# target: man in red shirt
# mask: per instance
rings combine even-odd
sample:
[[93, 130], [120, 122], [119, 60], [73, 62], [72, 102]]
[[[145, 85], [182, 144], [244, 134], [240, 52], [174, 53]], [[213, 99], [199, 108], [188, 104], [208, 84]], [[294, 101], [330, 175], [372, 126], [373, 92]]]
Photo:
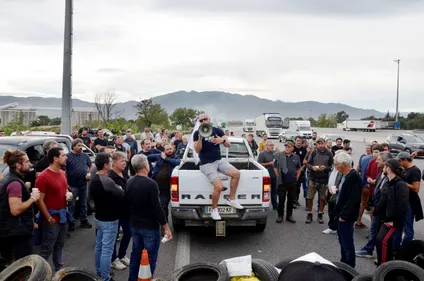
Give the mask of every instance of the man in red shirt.
[[61, 168], [66, 165], [66, 155], [63, 149], [59, 147], [54, 147], [48, 152], [47, 156], [50, 166], [42, 172], [36, 180], [35, 185], [39, 190], [41, 195], [38, 204], [41, 213], [43, 217], [42, 230], [42, 243], [40, 256], [47, 260], [53, 252], [53, 263], [56, 271], [60, 270], [63, 266], [62, 255], [67, 228], [67, 220], [69, 213], [66, 209], [67, 207], [67, 201], [72, 201], [72, 196], [67, 197], [68, 186], [65, 172]]

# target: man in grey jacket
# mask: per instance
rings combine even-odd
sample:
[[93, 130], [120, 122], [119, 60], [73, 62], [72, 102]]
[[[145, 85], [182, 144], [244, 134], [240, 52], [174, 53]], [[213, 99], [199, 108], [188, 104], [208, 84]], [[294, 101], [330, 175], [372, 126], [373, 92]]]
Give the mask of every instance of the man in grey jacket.
[[325, 143], [324, 139], [320, 138], [316, 142], [316, 148], [309, 157], [307, 166], [309, 173], [308, 196], [308, 214], [305, 223], [310, 224], [313, 218], [312, 210], [315, 193], [319, 193], [320, 202], [318, 218], [317, 220], [320, 224], [324, 224], [323, 215], [323, 211], [325, 206], [326, 194], [329, 177], [333, 164], [333, 157], [332, 153], [325, 148]]

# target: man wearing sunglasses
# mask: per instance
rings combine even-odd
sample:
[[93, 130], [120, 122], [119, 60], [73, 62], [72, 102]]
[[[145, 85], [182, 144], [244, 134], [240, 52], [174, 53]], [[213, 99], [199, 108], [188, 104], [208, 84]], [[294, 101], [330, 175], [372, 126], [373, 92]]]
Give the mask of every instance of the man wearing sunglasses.
[[[227, 161], [221, 158], [220, 145], [222, 144], [226, 147], [232, 146], [227, 137], [221, 129], [213, 127], [211, 137], [207, 139], [204, 138], [200, 135], [198, 130], [194, 132], [193, 138], [194, 144], [194, 150], [199, 154], [200, 162], [200, 171], [208, 177], [214, 188], [212, 195], [212, 209], [211, 216], [213, 220], [221, 220], [218, 210], [218, 203], [223, 186], [222, 182], [219, 176], [218, 172], [225, 174], [231, 178], [230, 187], [230, 196], [226, 203], [228, 205], [237, 209], [244, 209], [235, 198], [238, 185], [240, 178], [240, 171], [238, 170]], [[210, 117], [206, 114], [199, 115], [199, 124], [210, 124]]]

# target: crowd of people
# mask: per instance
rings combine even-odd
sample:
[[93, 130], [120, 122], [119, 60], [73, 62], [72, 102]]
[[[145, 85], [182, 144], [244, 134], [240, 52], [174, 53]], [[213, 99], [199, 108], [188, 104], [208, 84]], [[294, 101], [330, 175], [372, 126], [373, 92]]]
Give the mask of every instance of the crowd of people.
[[[352, 148], [349, 140], [338, 138], [334, 146], [331, 140], [319, 139], [315, 131], [311, 140], [306, 140], [299, 136], [286, 142], [284, 151], [276, 150], [272, 141], [265, 136], [257, 146], [252, 135], [248, 135], [247, 140], [251, 149], [259, 152], [257, 161], [267, 169], [271, 178], [271, 205], [278, 213], [277, 223], [282, 223], [285, 215], [288, 222], [297, 223], [293, 217], [293, 210], [302, 205], [299, 202], [301, 190], [305, 199], [306, 225], [313, 222], [313, 204], [315, 196], [318, 192], [317, 209], [317, 222], [324, 224], [324, 209], [327, 205], [328, 217], [328, 228], [323, 231], [324, 234], [337, 234], [341, 248], [341, 261], [353, 267], [356, 265], [356, 257], [375, 259], [373, 252], [376, 247], [377, 257], [373, 263], [379, 265], [394, 258], [396, 252], [414, 238], [414, 222], [424, 219], [419, 193], [422, 176], [420, 169], [413, 164], [413, 158], [417, 155], [401, 152], [393, 159], [388, 143], [378, 144], [375, 140], [371, 145], [367, 145], [365, 152], [360, 158], [355, 170], [352, 156]], [[367, 244], [358, 251], [355, 251], [354, 238], [354, 229], [367, 229], [366, 225], [362, 223], [362, 217], [366, 210], [370, 213], [371, 223]]]
[[[76, 199], [79, 198], [79, 211], [80, 227], [88, 229], [92, 228], [87, 215], [87, 201], [89, 189], [96, 208], [94, 220], [96, 231], [96, 241], [94, 259], [97, 275], [106, 281], [113, 280], [111, 268], [122, 270], [129, 267], [129, 281], [137, 281], [142, 250], [147, 248], [152, 274], [155, 270], [161, 238], [172, 240], [172, 233], [168, 223], [168, 208], [171, 197], [170, 180], [173, 169], [181, 164], [181, 158], [188, 145], [187, 137], [177, 131], [158, 130], [154, 134], [147, 126], [141, 136], [141, 151], [131, 130], [123, 130], [121, 135], [111, 139], [99, 129], [97, 138], [92, 141], [85, 129], [72, 134], [72, 150], [68, 154], [53, 140], [48, 140], [44, 143], [45, 157], [37, 163], [35, 187], [29, 186], [22, 178], [31, 170], [31, 164], [25, 152], [17, 150], [4, 152], [3, 160], [9, 167], [10, 171], [0, 182], [0, 246], [1, 256], [10, 262], [33, 253], [34, 230], [40, 231], [42, 239], [40, 255], [47, 260], [52, 256], [54, 270], [60, 270], [64, 265], [62, 255], [66, 238], [70, 232], [75, 231]], [[271, 208], [278, 212], [277, 223], [287, 222], [296, 223], [292, 212], [301, 206], [300, 202], [302, 190], [305, 202], [306, 224], [311, 224], [314, 219], [313, 210], [316, 193], [317, 223], [324, 224], [324, 210], [326, 205], [328, 212], [328, 228], [322, 232], [329, 235], [337, 233], [341, 249], [341, 261], [355, 268], [355, 257], [373, 258], [373, 250], [377, 250], [377, 266], [393, 258], [394, 252], [413, 239], [414, 235], [413, 223], [424, 218], [419, 195], [421, 172], [413, 163], [413, 156], [403, 151], [393, 160], [388, 145], [375, 142], [367, 147], [355, 169], [351, 155], [352, 151], [349, 140], [337, 139], [336, 144], [318, 137], [315, 131], [311, 140], [305, 140], [300, 137], [287, 141], [282, 152], [266, 136], [257, 144], [252, 135], [244, 136], [258, 162], [268, 170], [271, 180]], [[229, 137], [233, 133], [213, 127], [212, 136], [204, 139], [197, 131], [193, 132], [193, 149], [200, 157], [200, 171], [210, 180], [212, 192], [212, 220], [219, 220], [218, 203], [223, 186], [218, 173], [224, 173], [231, 178], [230, 195], [225, 204], [239, 210], [244, 207], [235, 199], [241, 172], [220, 156], [220, 145], [231, 147]], [[367, 228], [362, 222], [362, 216], [367, 209], [372, 219], [367, 245], [355, 252], [354, 229]], [[83, 151], [83, 144], [92, 148], [96, 153], [94, 164]], [[210, 117], [203, 113], [198, 119], [201, 124], [210, 124]], [[118, 250], [116, 245], [120, 228], [122, 232]], [[129, 257], [127, 253], [131, 239], [133, 247]]]

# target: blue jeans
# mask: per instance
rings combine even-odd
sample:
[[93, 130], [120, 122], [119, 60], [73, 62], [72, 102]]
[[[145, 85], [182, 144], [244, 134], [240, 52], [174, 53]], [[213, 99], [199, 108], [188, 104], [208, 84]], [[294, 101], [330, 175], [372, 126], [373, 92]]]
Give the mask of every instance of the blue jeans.
[[337, 230], [339, 241], [341, 248], [341, 262], [345, 263], [349, 265], [354, 269], [356, 265], [356, 260], [354, 242], [354, 222], [347, 222], [349, 221], [340, 222], [337, 217]]
[[277, 178], [271, 178], [271, 204], [274, 210], [277, 210], [278, 208], [278, 202], [277, 185]]
[[376, 240], [377, 234], [379, 230], [379, 219], [377, 216], [373, 216], [371, 224], [370, 231], [367, 244], [362, 249], [372, 254], [374, 250], [376, 244]]
[[118, 257], [116, 254], [116, 245], [117, 240], [115, 240], [115, 245], [113, 250], [112, 261], [112, 262], [117, 258], [121, 259], [125, 257], [131, 238], [132, 234], [131, 233], [131, 223], [129, 218], [127, 219], [121, 219], [119, 220], [118, 233], [119, 231], [119, 226], [122, 226], [123, 232], [123, 236], [122, 236], [119, 248]]
[[79, 198], [80, 206], [80, 219], [82, 223], [87, 222], [88, 218], [87, 217], [87, 208], [88, 188], [88, 184], [84, 184], [86, 185], [74, 187], [76, 186], [71, 186], [73, 197], [72, 203], [69, 209], [73, 217], [75, 217], [75, 212], [76, 200], [77, 196]]
[[128, 281], [137, 281], [142, 253], [142, 250], [145, 249], [148, 251], [148, 254], [152, 278], [154, 273], [158, 256], [159, 249], [160, 245], [160, 232], [159, 227], [156, 229], [144, 229], [132, 227], [131, 230], [132, 230], [133, 246], [130, 261], [130, 268], [129, 277]]
[[410, 205], [407, 216], [406, 215], [403, 229], [404, 234], [405, 233], [404, 237], [402, 241], [402, 246], [404, 246], [409, 242], [413, 240], [414, 236], [414, 212]]
[[109, 281], [111, 277], [110, 272], [111, 259], [118, 231], [119, 221], [100, 221], [94, 218], [96, 226], [96, 233], [95, 258], [96, 274], [100, 277], [105, 281]]
[[41, 227], [42, 237], [42, 242], [40, 256], [44, 258], [47, 262], [53, 252], [53, 262], [55, 270], [56, 271], [60, 270], [64, 266], [62, 257], [63, 255], [63, 249], [65, 241], [65, 237], [68, 229], [68, 224], [60, 224], [58, 223], [54, 225], [50, 225], [44, 220]]

